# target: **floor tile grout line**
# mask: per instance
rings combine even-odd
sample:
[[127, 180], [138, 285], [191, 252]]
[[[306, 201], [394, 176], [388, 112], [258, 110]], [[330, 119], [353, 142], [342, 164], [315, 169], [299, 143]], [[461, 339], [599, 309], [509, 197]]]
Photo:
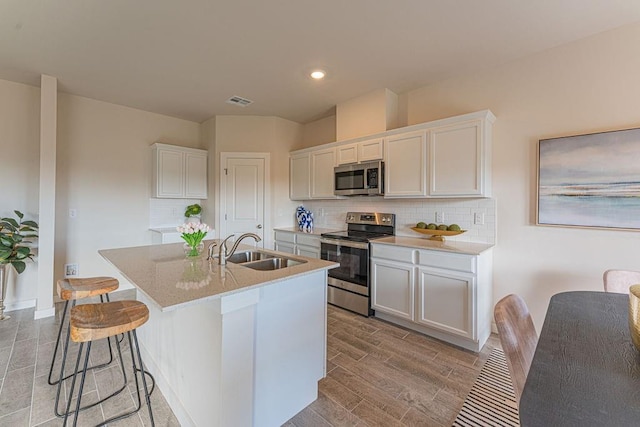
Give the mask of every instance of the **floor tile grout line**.
[[37, 372], [36, 372], [38, 364], [38, 358], [40, 346], [39, 337], [40, 339], [40, 325], [38, 325], [36, 320], [37, 329], [36, 327], [36, 347], [33, 377], [31, 395], [31, 401], [29, 413], [29, 426], [31, 426], [32, 422], [34, 403], [36, 384]]

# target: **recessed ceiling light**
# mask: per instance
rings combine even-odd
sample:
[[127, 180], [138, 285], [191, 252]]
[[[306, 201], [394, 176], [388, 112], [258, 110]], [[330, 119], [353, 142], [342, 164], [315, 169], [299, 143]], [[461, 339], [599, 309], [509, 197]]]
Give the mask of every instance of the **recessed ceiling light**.
[[311, 71], [310, 76], [314, 79], [319, 80], [324, 78], [326, 74], [324, 71], [320, 70], [316, 70], [312, 72]]

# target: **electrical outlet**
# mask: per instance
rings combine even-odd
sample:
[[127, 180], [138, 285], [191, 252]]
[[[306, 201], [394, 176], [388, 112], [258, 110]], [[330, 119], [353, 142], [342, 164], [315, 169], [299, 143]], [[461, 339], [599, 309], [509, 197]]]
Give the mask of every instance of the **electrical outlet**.
[[79, 273], [78, 264], [65, 264], [65, 277], [78, 277]]
[[474, 224], [477, 225], [484, 225], [484, 214], [480, 212], [475, 212], [474, 215]]
[[438, 223], [444, 223], [445, 219], [445, 217], [444, 212], [436, 212], [435, 217], [435, 222]]
[[69, 209], [69, 217], [72, 218], [76, 218], [77, 216], [77, 210], [75, 209]]

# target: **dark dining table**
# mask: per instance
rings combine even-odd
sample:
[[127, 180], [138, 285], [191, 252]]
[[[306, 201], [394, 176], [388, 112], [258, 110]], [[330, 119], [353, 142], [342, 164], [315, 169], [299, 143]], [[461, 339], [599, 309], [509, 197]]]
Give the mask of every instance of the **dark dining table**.
[[556, 294], [551, 299], [519, 405], [521, 426], [640, 426], [640, 354], [632, 343], [628, 323], [628, 295], [602, 292], [577, 291]]

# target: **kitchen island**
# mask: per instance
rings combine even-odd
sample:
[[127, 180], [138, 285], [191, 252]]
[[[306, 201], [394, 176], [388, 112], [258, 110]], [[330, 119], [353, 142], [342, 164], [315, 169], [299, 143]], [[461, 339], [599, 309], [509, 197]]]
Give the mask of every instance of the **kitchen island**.
[[[338, 265], [327, 261], [260, 250], [275, 255], [283, 255], [305, 262], [284, 268], [268, 271], [255, 270], [241, 264], [218, 265], [217, 259], [206, 261], [206, 255], [190, 259], [186, 259], [181, 243], [104, 250], [98, 252], [137, 288], [137, 298], [150, 308], [150, 320], [138, 331], [144, 360], [182, 426], [279, 426], [317, 398], [317, 382], [326, 374], [326, 292], [327, 270]], [[251, 247], [241, 245], [237, 252]]]

